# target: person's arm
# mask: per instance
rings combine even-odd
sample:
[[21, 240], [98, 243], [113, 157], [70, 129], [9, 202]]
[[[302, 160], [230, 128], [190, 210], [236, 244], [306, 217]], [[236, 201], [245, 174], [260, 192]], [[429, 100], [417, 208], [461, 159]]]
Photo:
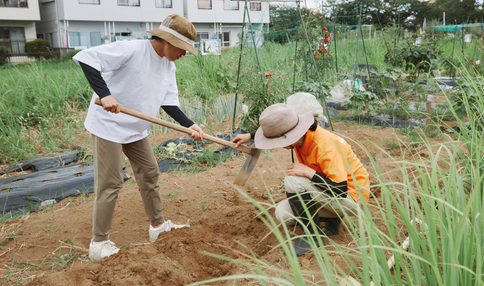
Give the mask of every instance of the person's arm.
[[98, 95], [102, 103], [102, 106], [104, 110], [115, 113], [120, 113], [120, 108], [119, 104], [116, 99], [112, 96], [110, 91], [106, 83], [102, 77], [100, 72], [91, 66], [79, 61], [79, 65], [80, 65], [84, 73], [86, 78], [96, 94]]
[[232, 143], [236, 143], [236, 148], [240, 146], [242, 144], [247, 142], [255, 137], [255, 132], [250, 132], [252, 133], [247, 133], [235, 135], [237, 136], [231, 140]]
[[312, 183], [313, 182], [319, 187], [326, 191], [327, 190], [337, 194], [338, 195], [344, 197], [346, 197], [347, 191], [347, 181], [339, 182], [341, 183], [336, 183], [332, 181], [319, 172], [315, 172], [315, 173], [311, 179]]
[[194, 124], [194, 122], [188, 118], [178, 106], [161, 106], [162, 109], [171, 117], [181, 125], [188, 128]]
[[190, 137], [194, 139], [199, 141], [203, 140], [203, 131], [200, 127], [187, 117], [179, 107], [175, 105], [164, 105], [160, 107], [170, 116], [181, 125], [185, 127], [189, 128], [195, 131]]
[[99, 71], [92, 67], [82, 62], [78, 62], [81, 67], [83, 71], [88, 82], [94, 91], [99, 97], [101, 99], [104, 97], [111, 95], [111, 93], [106, 83], [102, 77], [100, 71]]

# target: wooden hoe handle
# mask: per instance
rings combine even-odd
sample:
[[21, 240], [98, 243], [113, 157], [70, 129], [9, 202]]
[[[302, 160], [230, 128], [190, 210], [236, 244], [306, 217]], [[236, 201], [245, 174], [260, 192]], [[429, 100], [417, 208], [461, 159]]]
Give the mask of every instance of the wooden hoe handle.
[[[157, 118], [128, 108], [121, 106], [120, 109], [121, 112], [144, 120], [157, 124], [191, 135], [195, 131], [177, 124]], [[203, 138], [212, 142], [246, 153], [250, 155], [255, 152], [253, 148], [243, 145], [236, 147], [236, 144], [207, 134], [203, 134]], [[95, 104], [102, 106], [101, 100], [98, 98], [95, 99]]]

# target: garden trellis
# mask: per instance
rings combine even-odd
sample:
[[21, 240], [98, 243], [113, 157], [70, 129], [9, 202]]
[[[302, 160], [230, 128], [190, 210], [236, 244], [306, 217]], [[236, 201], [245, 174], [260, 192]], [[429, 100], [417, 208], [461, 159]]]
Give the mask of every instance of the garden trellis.
[[[244, 47], [252, 54], [257, 64], [256, 69], [261, 82], [260, 89], [254, 88], [254, 82], [250, 80], [244, 94], [244, 98], [252, 97], [257, 100], [257, 104], [252, 103], [248, 111], [252, 116], [251, 121], [253, 127], [258, 124], [257, 119], [263, 109], [269, 105], [283, 100], [282, 96], [273, 92], [271, 93], [271, 88], [267, 85], [272, 75], [270, 72], [271, 68], [265, 63], [264, 58], [259, 57], [258, 50], [261, 43], [264, 39], [268, 40], [271, 35], [266, 31], [265, 35], [257, 35], [251, 20], [251, 15], [248, 6], [252, 1], [246, 0], [232, 0], [237, 1], [244, 2], [244, 11], [243, 26], [241, 34], [239, 62], [238, 66], [237, 75], [236, 99], [234, 106], [233, 128], [235, 128], [235, 122], [237, 106], [237, 98], [242, 84], [241, 79], [243, 75], [245, 65], [242, 59], [244, 52]], [[315, 48], [311, 46], [308, 35], [308, 31], [305, 25], [301, 12], [300, 1], [292, 1], [284, 0], [282, 1], [263, 1], [266, 2], [283, 2], [296, 4], [297, 9], [297, 13], [293, 14], [292, 19], [284, 20], [286, 23], [290, 23], [294, 26], [289, 29], [285, 29], [275, 32], [284, 35], [282, 43], [287, 43], [294, 44], [295, 51], [293, 64], [295, 69], [292, 72], [292, 89], [282, 89], [278, 86], [280, 94], [286, 94], [290, 90], [293, 94], [295, 91], [296, 73], [296, 62], [297, 58], [299, 33], [301, 32], [301, 38], [306, 39], [303, 43], [306, 47], [307, 54], [311, 55], [315, 55], [313, 59], [310, 55], [307, 66], [311, 71], [305, 70], [306, 81], [317, 84], [316, 92], [316, 96], [320, 98], [325, 108], [325, 112], [331, 126], [332, 127], [331, 119], [328, 113], [328, 109], [325, 100], [320, 97], [326, 93], [322, 84], [322, 78], [316, 65], [315, 61], [316, 55]], [[279, 61], [286, 63], [286, 69], [290, 62], [287, 61], [287, 57], [292, 57], [292, 55], [287, 55]], [[280, 78], [288, 79], [289, 72], [285, 72]], [[269, 71], [263, 73], [263, 69]]]
[[[484, 59], [484, 54], [482, 51], [484, 24], [482, 23], [473, 23], [469, 24], [441, 25], [432, 27], [432, 39], [439, 39], [443, 41], [452, 41], [452, 50], [449, 56], [451, 62], [455, 65], [454, 61], [455, 53], [458, 48], [456, 45], [460, 44], [460, 48], [461, 54], [466, 61], [467, 67], [480, 64]], [[455, 77], [454, 67], [452, 67], [452, 76]]]

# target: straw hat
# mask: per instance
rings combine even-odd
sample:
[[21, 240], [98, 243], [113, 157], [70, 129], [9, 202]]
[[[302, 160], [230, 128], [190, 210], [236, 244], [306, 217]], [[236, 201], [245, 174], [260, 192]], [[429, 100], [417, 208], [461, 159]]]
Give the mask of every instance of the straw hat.
[[194, 42], [196, 38], [197, 33], [195, 27], [189, 20], [182, 16], [177, 14], [172, 14], [165, 18], [161, 24], [158, 29], [151, 30], [147, 32], [150, 37], [153, 35], [158, 37], [168, 42], [174, 46], [182, 49], [188, 51], [196, 56], [198, 56], [197, 52], [194, 47]]
[[255, 147], [261, 149], [271, 149], [285, 147], [295, 143], [307, 132], [309, 128], [314, 122], [314, 118], [312, 112], [306, 109], [292, 109], [288, 104], [279, 103], [267, 107], [261, 114], [259, 120], [260, 126], [256, 132], [254, 140], [255, 142]]

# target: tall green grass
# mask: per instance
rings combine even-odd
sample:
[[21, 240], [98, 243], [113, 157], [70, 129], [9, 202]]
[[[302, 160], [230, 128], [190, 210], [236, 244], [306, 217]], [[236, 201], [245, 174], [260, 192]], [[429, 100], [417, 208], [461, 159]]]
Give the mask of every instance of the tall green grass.
[[90, 94], [89, 87], [80, 69], [76, 69], [74, 63], [68, 62], [55, 63], [46, 61], [22, 66], [0, 69], [0, 95], [2, 99], [0, 103], [0, 164], [30, 157], [35, 154], [41, 149], [52, 151], [68, 147], [74, 138], [75, 134], [79, 132], [81, 124], [77, 118], [78, 108], [85, 108], [84, 98]]

